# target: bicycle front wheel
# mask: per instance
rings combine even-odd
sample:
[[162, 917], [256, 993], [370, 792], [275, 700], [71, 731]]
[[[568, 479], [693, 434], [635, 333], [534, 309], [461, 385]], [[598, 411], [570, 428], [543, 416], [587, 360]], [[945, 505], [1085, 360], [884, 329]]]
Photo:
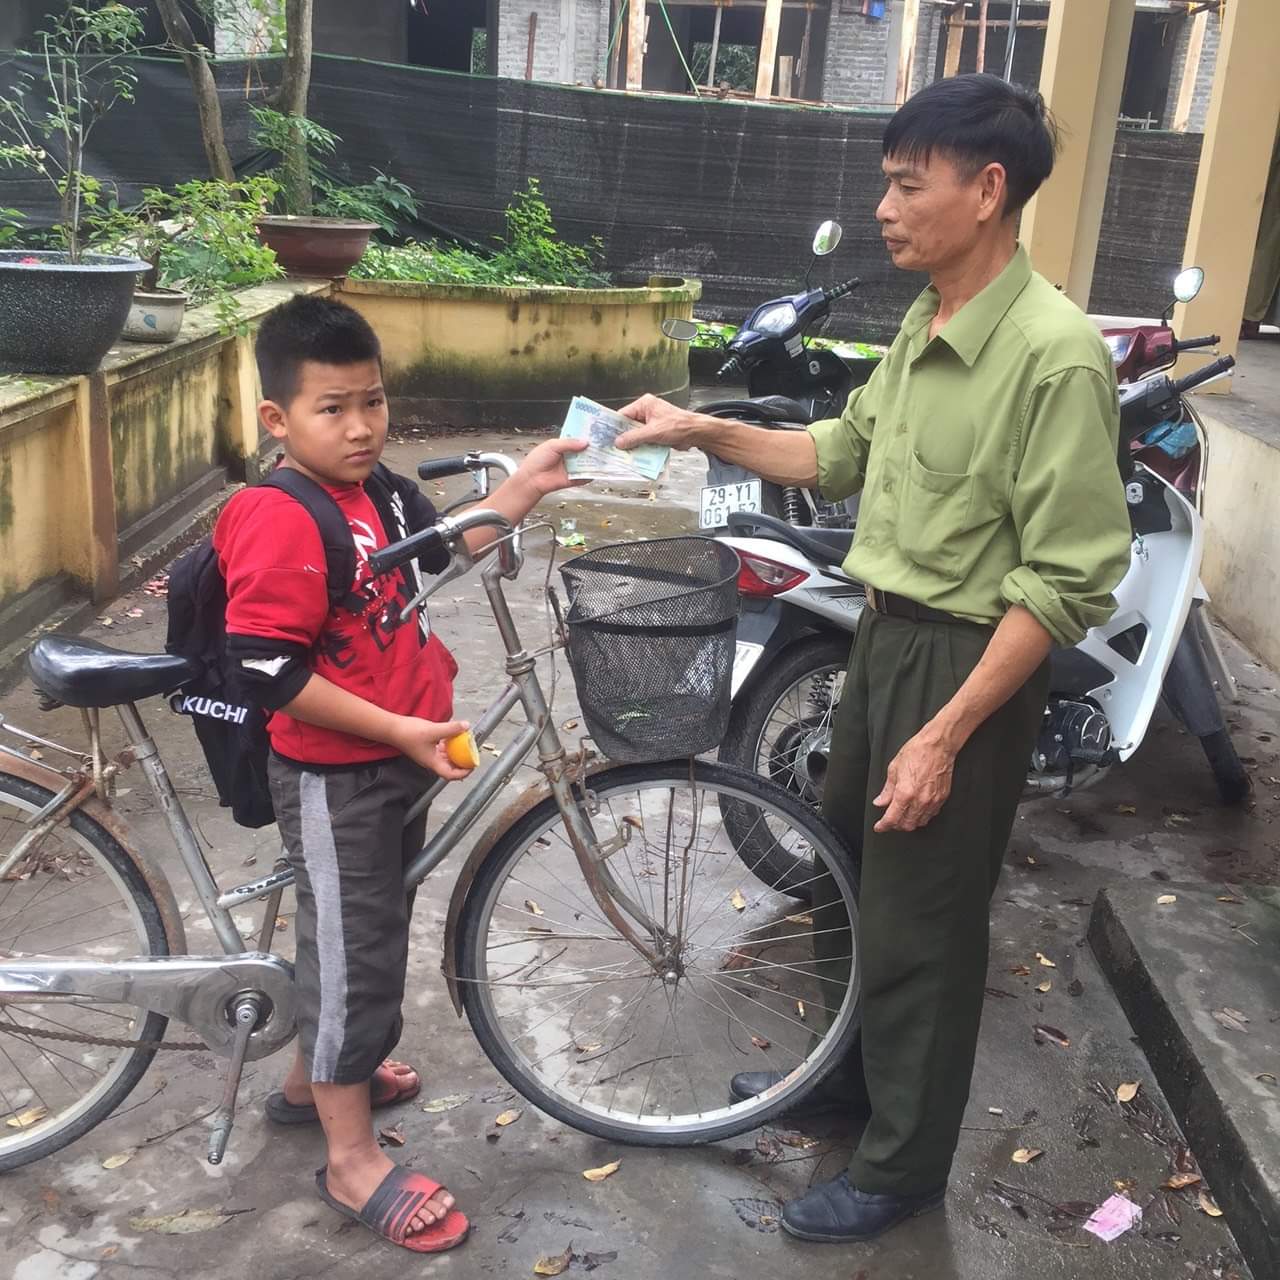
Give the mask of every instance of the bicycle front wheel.
[[[686, 1145], [718, 1140], [747, 1131], [787, 1110], [834, 1068], [853, 1043], [858, 1025], [856, 874], [852, 858], [833, 830], [803, 801], [757, 776], [705, 762], [678, 761], [611, 768], [588, 778], [586, 801], [614, 897], [653, 956], [644, 955], [609, 922], [583, 879], [561, 812], [551, 798], [531, 810], [500, 838], [478, 874], [464, 907], [455, 962], [470, 1023], [485, 1052], [508, 1081], [534, 1105], [577, 1129], [611, 1140], [647, 1145]], [[726, 829], [726, 812], [751, 813], [769, 848], [779, 845], [812, 865], [809, 904], [797, 914], [793, 884], [784, 889], [745, 865]], [[729, 1078], [743, 1070], [777, 1070], [782, 1081], [766, 1094], [740, 1102], [729, 1101]]]
[[[107, 829], [79, 810], [49, 832], [0, 883], [0, 1173], [55, 1152], [93, 1128], [115, 1110], [140, 1079], [155, 1051], [130, 1045], [78, 1042], [76, 1036], [126, 1041], [162, 1039], [167, 1019], [137, 1007], [68, 996], [6, 993], [3, 982], [5, 962], [24, 955], [106, 959], [169, 954], [161, 917], [151, 892], [129, 856]], [[29, 819], [52, 799], [54, 793], [12, 775], [0, 772], [0, 860], [28, 829]]]

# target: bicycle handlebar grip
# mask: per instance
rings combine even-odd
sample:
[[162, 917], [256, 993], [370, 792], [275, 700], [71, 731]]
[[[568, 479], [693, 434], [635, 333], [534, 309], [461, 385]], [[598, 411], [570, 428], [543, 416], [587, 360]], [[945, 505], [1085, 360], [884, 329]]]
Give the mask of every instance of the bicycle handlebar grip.
[[426, 461], [419, 464], [417, 470], [419, 478], [426, 480], [435, 480], [457, 475], [469, 474], [472, 469], [468, 461], [469, 455], [455, 455]]
[[1174, 342], [1174, 349], [1178, 352], [1200, 348], [1217, 346], [1221, 340], [1219, 335], [1214, 334]]
[[1234, 367], [1236, 363], [1235, 359], [1230, 355], [1224, 355], [1200, 369], [1174, 382], [1174, 388], [1179, 396], [1209, 381]]
[[389, 573], [408, 561], [444, 545], [444, 540], [438, 527], [432, 526], [371, 554], [369, 558], [370, 569], [376, 576]]

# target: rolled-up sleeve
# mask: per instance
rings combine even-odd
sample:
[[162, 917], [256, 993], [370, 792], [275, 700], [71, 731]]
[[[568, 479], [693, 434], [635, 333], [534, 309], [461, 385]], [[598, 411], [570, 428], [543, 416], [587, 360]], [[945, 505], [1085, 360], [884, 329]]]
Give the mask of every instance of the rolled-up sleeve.
[[867, 384], [852, 391], [841, 417], [816, 421], [807, 428], [814, 442], [817, 455], [819, 488], [826, 499], [835, 502], [848, 497], [862, 489], [874, 423], [878, 379], [875, 371]]
[[1021, 456], [1012, 488], [1012, 514], [1020, 540], [1021, 564], [1006, 575], [1000, 589], [1005, 602], [1027, 608], [1060, 645], [1075, 645], [1089, 629], [1107, 621], [1117, 606], [1112, 594], [1130, 564], [1131, 531], [1124, 491], [1116, 461], [1119, 416], [1114, 382], [1090, 367], [1072, 367], [1053, 373], [1037, 384], [1030, 398], [1020, 434]]

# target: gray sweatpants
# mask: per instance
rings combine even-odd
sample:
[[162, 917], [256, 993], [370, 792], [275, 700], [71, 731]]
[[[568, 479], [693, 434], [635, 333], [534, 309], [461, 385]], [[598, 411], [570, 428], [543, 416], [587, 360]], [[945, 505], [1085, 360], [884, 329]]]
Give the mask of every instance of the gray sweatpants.
[[404, 757], [350, 768], [310, 770], [272, 755], [269, 762], [270, 789], [282, 840], [296, 878], [295, 969], [301, 1049], [311, 1082], [346, 1084], [365, 1082], [400, 1039], [412, 892], [405, 893], [403, 869], [422, 847], [426, 813], [405, 827], [405, 814], [433, 777]]

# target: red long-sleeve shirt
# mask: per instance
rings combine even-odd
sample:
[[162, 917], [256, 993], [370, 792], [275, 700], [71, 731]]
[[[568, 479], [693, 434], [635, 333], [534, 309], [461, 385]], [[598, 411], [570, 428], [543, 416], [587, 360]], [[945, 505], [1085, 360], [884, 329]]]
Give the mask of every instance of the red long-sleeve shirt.
[[[330, 608], [324, 548], [316, 521], [298, 501], [273, 486], [244, 489], [230, 500], [215, 526], [214, 545], [226, 583], [228, 651], [265, 686], [275, 685], [276, 707], [296, 697], [312, 672], [390, 712], [441, 722], [453, 718], [452, 681], [458, 665], [431, 628], [425, 610], [400, 624], [399, 613], [411, 595], [403, 570], [376, 578], [369, 570], [368, 557], [389, 542], [377, 511], [362, 485], [324, 486], [349, 522], [356, 549], [356, 570], [351, 592], [343, 603]], [[278, 754], [301, 764], [327, 766], [367, 763], [396, 755], [388, 745], [300, 721], [276, 710], [267, 724], [272, 746]]]

